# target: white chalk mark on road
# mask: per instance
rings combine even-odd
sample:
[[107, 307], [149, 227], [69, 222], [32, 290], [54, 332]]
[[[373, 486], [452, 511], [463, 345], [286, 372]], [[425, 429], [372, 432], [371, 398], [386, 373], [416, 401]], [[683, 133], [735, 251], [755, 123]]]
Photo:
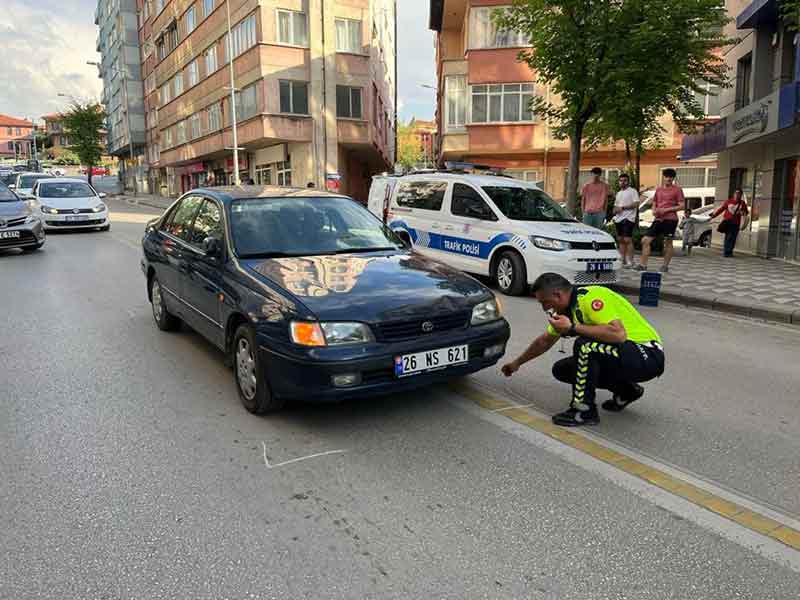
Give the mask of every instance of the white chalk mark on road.
[[263, 453], [263, 457], [265, 465], [268, 469], [274, 469], [291, 464], [311, 459], [330, 455], [347, 453], [347, 450], [335, 450], [323, 452], [301, 457], [274, 464], [270, 463], [267, 457], [266, 448], [266, 444], [262, 440]]
[[514, 405], [501, 408], [492, 410], [491, 412], [495, 412], [496, 413], [505, 411], [513, 409], [517, 409], [528, 408], [536, 406], [535, 404], [528, 404], [520, 405], [514, 404]]

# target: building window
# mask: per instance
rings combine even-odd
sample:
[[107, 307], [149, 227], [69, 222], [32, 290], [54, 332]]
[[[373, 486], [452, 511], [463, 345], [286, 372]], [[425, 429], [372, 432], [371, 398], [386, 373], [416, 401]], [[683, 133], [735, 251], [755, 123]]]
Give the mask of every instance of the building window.
[[157, 15], [163, 10], [164, 4], [164, 0], [155, 0], [155, 15]]
[[163, 106], [169, 103], [171, 99], [171, 93], [170, 95], [171, 87], [171, 82], [169, 82], [161, 87], [161, 102], [162, 106]]
[[751, 100], [751, 86], [752, 64], [752, 53], [740, 59], [737, 64], [736, 77], [736, 89], [735, 106], [736, 110], [750, 104]]
[[530, 45], [523, 32], [498, 29], [492, 18], [492, 14], [501, 7], [473, 7], [470, 11], [470, 47], [478, 49], [487, 48], [520, 47]]
[[208, 107], [207, 111], [208, 123], [208, 129], [210, 132], [219, 130], [221, 127], [221, 122], [222, 122], [220, 104], [215, 104]]
[[18, 136], [22, 135], [22, 131], [21, 128], [17, 127], [16, 130], [16, 135]]
[[455, 129], [462, 128], [466, 124], [467, 102], [467, 87], [466, 76], [460, 75], [458, 76], [449, 76], [445, 78], [445, 117], [446, 129]]
[[210, 75], [216, 71], [218, 67], [217, 56], [217, 48], [216, 44], [208, 48], [205, 53], [206, 72], [206, 76]]
[[535, 119], [530, 106], [534, 89], [533, 83], [527, 84], [504, 84], [478, 85], [472, 86], [472, 108], [471, 123], [479, 123], [526, 122], [531, 122]]
[[195, 29], [196, 25], [196, 20], [195, 9], [193, 5], [186, 12], [184, 16], [185, 30], [187, 36]]
[[145, 93], [148, 94], [152, 93], [155, 89], [155, 73], [153, 72], [145, 78], [145, 84], [144, 82], [145, 89]]
[[257, 111], [257, 102], [256, 85], [252, 85], [243, 89], [235, 94], [236, 102], [236, 114], [237, 122], [253, 117]]
[[182, 144], [187, 141], [186, 130], [186, 121], [182, 120], [177, 123], [176, 128], [177, 131], [176, 136], [176, 140], [177, 144]]
[[191, 115], [189, 119], [191, 139], [195, 139], [200, 137], [202, 132], [201, 129], [200, 113], [196, 113]]
[[308, 41], [307, 22], [306, 13], [302, 12], [279, 9], [277, 11], [277, 38], [279, 43], [300, 46], [308, 46]]
[[213, 12], [214, 8], [214, 0], [203, 0], [203, 4], [204, 10], [203, 15], [204, 13], [204, 17], [207, 17]]
[[187, 65], [188, 86], [191, 87], [198, 84], [199, 80], [199, 70], [198, 59], [196, 59]]
[[715, 187], [716, 183], [716, 168], [704, 167], [687, 167], [675, 167], [676, 175], [676, 181], [682, 188]]
[[182, 72], [178, 72], [173, 79], [174, 93], [173, 97], [177, 97], [183, 93], [183, 76]]
[[361, 53], [362, 49], [362, 22], [358, 20], [339, 18], [335, 19], [336, 33], [336, 48], [337, 52]]
[[8, 142], [8, 150], [10, 151], [14, 151], [14, 143], [12, 142]]
[[342, 118], [362, 119], [362, 89], [357, 87], [341, 86], [337, 86], [337, 117]]
[[508, 175], [516, 179], [533, 183], [539, 182], [540, 180], [539, 172], [535, 170], [516, 169], [506, 171]]
[[255, 170], [255, 181], [257, 185], [272, 185], [272, 166], [268, 164], [262, 164], [260, 165], [256, 165]]
[[307, 82], [281, 80], [279, 83], [280, 91], [280, 112], [284, 113], [308, 115], [308, 86]]
[[[254, 14], [246, 18], [232, 29], [232, 50], [233, 58], [237, 57], [250, 48], [256, 45], [256, 18]], [[225, 50], [227, 56], [227, 37]]]
[[158, 39], [156, 43], [157, 49], [157, 57], [159, 61], [164, 59], [166, 55], [166, 42], [163, 36]]
[[292, 173], [291, 160], [290, 156], [288, 161], [276, 163], [277, 177], [277, 185], [284, 187], [290, 187], [292, 184]]
[[164, 130], [164, 148], [168, 148], [172, 147], [173, 143], [173, 138], [172, 129], [171, 127]]
[[695, 100], [702, 109], [705, 117], [720, 117], [720, 90], [719, 86], [713, 85], [703, 81], [698, 81], [697, 86], [702, 90], [694, 92]]

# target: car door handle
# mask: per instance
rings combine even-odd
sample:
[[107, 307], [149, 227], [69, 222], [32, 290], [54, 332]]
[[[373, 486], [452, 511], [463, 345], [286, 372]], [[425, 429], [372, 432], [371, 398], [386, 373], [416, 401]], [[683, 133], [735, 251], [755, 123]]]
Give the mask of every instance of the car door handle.
[[430, 227], [432, 230], [437, 229], [438, 229], [441, 227], [437, 224], [431, 224]]
[[453, 231], [456, 229], [452, 226], [448, 225], [449, 226], [445, 226], [444, 229], [446, 231]]

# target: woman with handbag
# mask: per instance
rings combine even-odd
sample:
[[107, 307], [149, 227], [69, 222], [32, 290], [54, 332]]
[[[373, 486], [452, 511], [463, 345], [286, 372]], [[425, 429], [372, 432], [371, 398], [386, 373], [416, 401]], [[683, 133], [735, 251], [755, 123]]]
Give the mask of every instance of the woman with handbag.
[[743, 217], [748, 214], [748, 208], [743, 196], [743, 191], [740, 189], [736, 189], [733, 197], [726, 201], [715, 211], [710, 215], [712, 220], [723, 213], [723, 220], [718, 227], [718, 231], [724, 234], [724, 257], [732, 257], [734, 249], [740, 229]]

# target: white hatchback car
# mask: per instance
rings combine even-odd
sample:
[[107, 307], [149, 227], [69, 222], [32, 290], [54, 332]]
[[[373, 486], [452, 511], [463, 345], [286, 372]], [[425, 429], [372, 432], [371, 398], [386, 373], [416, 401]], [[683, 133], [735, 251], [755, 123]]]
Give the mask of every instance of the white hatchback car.
[[504, 294], [514, 295], [523, 294], [541, 273], [556, 272], [577, 285], [608, 284], [616, 282], [621, 263], [615, 240], [607, 232], [580, 223], [534, 184], [505, 177], [447, 173], [402, 176], [393, 188], [386, 216], [388, 226], [421, 253], [467, 272], [493, 277]]
[[61, 178], [51, 178], [37, 181], [32, 191], [33, 211], [42, 221], [46, 230], [65, 229], [98, 229], [107, 231], [111, 227], [107, 206], [100, 200], [105, 197], [105, 193], [99, 193], [87, 183], [79, 179]]

